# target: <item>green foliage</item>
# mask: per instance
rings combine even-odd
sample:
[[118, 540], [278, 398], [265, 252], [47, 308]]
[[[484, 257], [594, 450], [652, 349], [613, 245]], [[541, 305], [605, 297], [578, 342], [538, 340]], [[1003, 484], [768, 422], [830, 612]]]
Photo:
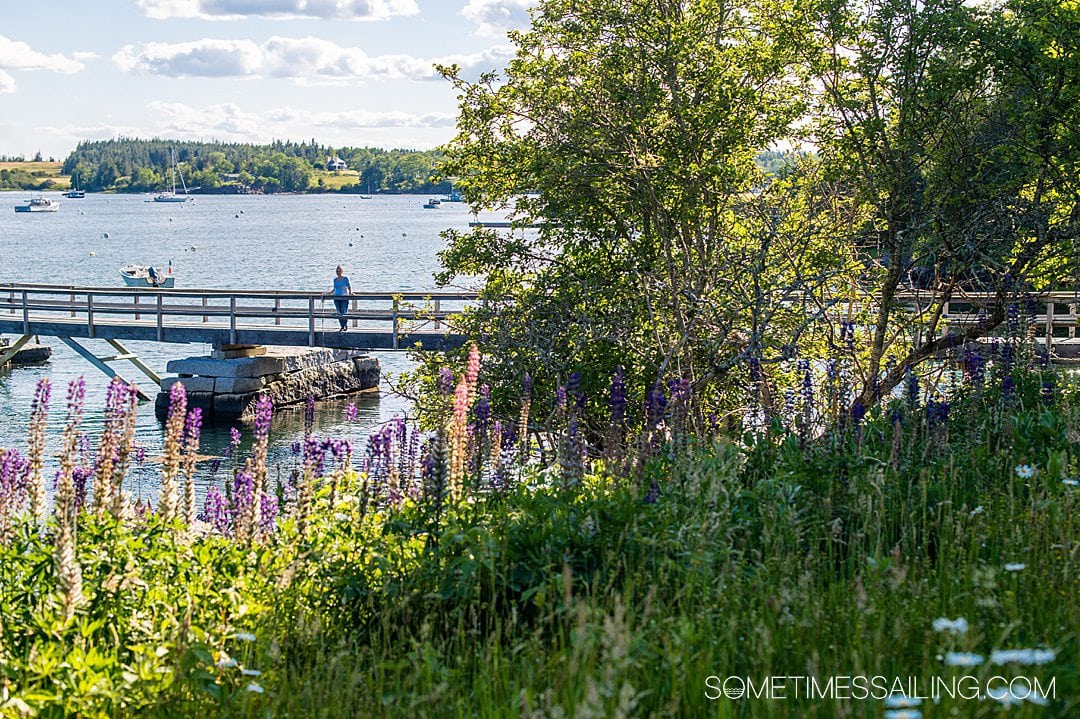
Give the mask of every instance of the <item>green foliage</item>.
[[[1080, 474], [1080, 392], [1067, 380], [1048, 405], [1042, 389], [1049, 376], [1019, 374], [1015, 394], [972, 388], [953, 401], [947, 424], [928, 424], [920, 407], [903, 411], [899, 432], [888, 412], [872, 413], [865, 423], [808, 442], [778, 427], [735, 443], [705, 437], [667, 448], [631, 478], [598, 461], [578, 488], [552, 486], [553, 467], [535, 466], [508, 489], [449, 503], [433, 523], [433, 508], [423, 500], [373, 509], [357, 499], [368, 490], [364, 475], [347, 474], [318, 491], [306, 534], [288, 517], [264, 544], [184, 532], [153, 517], [133, 522], [82, 518], [78, 544], [85, 599], [71, 622], [63, 621], [50, 537], [21, 521], [0, 547], [0, 714], [45, 716], [539, 716], [878, 716], [881, 700], [792, 699], [778, 702], [708, 698], [705, 677], [855, 674], [922, 677], [1003, 673], [1056, 679], [1056, 696], [1045, 706], [1026, 701], [1009, 709], [1010, 717], [1069, 717], [1080, 685], [1080, 615], [1070, 598], [1080, 589], [1075, 552], [1080, 489], [1061, 481]], [[946, 667], [943, 653], [1048, 648], [1054, 658], [1041, 665]], [[993, 716], [993, 703], [944, 698], [934, 712]], [[955, 634], [933, 630], [934, 619], [965, 617], [971, 628]], [[648, 499], [641, 489], [655, 481], [658, 491]], [[1015, 467], [1031, 465], [1030, 478]]]
[[121, 138], [114, 140], [81, 142], [64, 162], [63, 171], [79, 178], [80, 188], [97, 191], [108, 190], [143, 192], [167, 189], [172, 151], [181, 165], [187, 185], [203, 192], [304, 192], [316, 187], [315, 171], [325, 169], [328, 156], [340, 157], [359, 173], [358, 181], [342, 186], [340, 191], [398, 193], [443, 193], [449, 191], [450, 183], [432, 178], [433, 168], [442, 155], [438, 152], [372, 148], [331, 148], [314, 142], [276, 141], [268, 145]]

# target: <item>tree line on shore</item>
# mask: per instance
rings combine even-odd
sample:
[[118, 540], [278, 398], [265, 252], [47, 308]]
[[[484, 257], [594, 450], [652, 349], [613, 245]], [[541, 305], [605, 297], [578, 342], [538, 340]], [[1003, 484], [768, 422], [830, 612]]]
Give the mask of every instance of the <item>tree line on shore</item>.
[[[332, 147], [320, 144], [314, 139], [302, 142], [275, 141], [267, 145], [158, 139], [119, 138], [110, 140], [81, 142], [63, 162], [62, 173], [71, 176], [73, 185], [92, 191], [149, 192], [167, 188], [171, 185], [170, 170], [174, 156], [187, 186], [206, 193], [264, 193], [339, 190], [345, 192], [397, 193], [437, 193], [449, 191], [450, 183], [433, 177], [435, 166], [443, 155], [435, 150], [386, 149], [367, 147]], [[342, 160], [352, 172], [332, 177], [332, 183], [319, 175], [332, 157]]]

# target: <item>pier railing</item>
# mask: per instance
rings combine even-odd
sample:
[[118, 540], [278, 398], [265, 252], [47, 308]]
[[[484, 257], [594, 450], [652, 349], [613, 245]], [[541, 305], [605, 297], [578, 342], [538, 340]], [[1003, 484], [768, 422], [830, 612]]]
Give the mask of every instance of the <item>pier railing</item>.
[[35, 284], [0, 284], [0, 331], [59, 336], [142, 339], [164, 342], [201, 342], [225, 344], [271, 344], [399, 349], [415, 341], [436, 340], [447, 335], [446, 319], [476, 300], [475, 292], [361, 292], [349, 296], [348, 331], [339, 337], [329, 337], [338, 330], [338, 316], [333, 300], [342, 298], [315, 292], [279, 290], [250, 290], [84, 287]]

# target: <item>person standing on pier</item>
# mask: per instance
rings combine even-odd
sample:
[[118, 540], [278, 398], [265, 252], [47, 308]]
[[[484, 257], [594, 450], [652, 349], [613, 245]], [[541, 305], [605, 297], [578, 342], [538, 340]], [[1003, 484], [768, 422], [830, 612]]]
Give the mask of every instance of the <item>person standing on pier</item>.
[[348, 277], [344, 275], [343, 266], [336, 266], [336, 276], [333, 281], [333, 288], [332, 293], [335, 298], [334, 302], [339, 319], [340, 327], [339, 332], [345, 332], [347, 328], [347, 316], [350, 300], [346, 299], [353, 294], [350, 281]]

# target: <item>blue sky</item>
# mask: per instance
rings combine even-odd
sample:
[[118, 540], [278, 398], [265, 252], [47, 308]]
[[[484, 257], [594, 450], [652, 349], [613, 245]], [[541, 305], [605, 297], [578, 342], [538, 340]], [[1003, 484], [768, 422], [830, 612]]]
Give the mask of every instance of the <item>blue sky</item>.
[[314, 139], [330, 145], [429, 148], [451, 139], [456, 108], [454, 92], [432, 69], [433, 62], [457, 62], [473, 74], [501, 67], [509, 56], [505, 31], [526, 25], [529, 0], [131, 0], [38, 2], [5, 2], [0, 13], [0, 155], [41, 153], [61, 159], [81, 140], [128, 136], [263, 142], [273, 139]]

